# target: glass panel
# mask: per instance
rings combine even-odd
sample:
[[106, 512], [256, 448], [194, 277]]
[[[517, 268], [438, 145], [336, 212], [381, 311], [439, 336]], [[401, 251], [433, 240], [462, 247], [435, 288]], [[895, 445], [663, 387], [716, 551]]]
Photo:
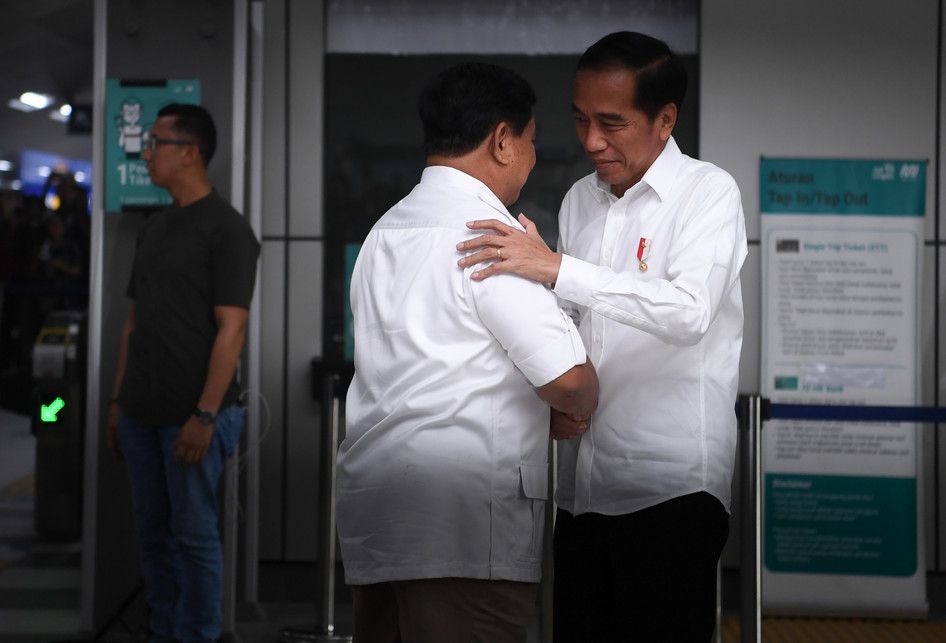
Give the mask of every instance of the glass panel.
[[[350, 256], [353, 244], [360, 244], [379, 217], [415, 186], [425, 165], [422, 130], [417, 111], [417, 99], [424, 84], [436, 73], [453, 64], [472, 60], [488, 62], [511, 68], [531, 82], [536, 91], [537, 163], [517, 203], [509, 208], [513, 215], [522, 212], [535, 221], [546, 242], [554, 248], [558, 235], [557, 216], [561, 200], [574, 181], [593, 171], [575, 137], [571, 107], [572, 78], [579, 55], [461, 55], [430, 55], [406, 56], [351, 54], [331, 54], [326, 56], [325, 210], [326, 214], [326, 311], [325, 356], [345, 356], [346, 246]], [[674, 135], [683, 152], [696, 157], [698, 113], [697, 56], [682, 56], [691, 82]]]

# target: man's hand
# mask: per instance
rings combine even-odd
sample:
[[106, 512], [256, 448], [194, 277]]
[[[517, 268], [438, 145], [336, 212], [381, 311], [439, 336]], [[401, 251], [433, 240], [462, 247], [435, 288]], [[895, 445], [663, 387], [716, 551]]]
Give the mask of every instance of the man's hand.
[[492, 260], [492, 264], [472, 273], [471, 277], [475, 280], [481, 280], [497, 274], [512, 273], [537, 282], [549, 284], [557, 280], [561, 259], [561, 255], [550, 250], [539, 234], [535, 224], [521, 213], [518, 219], [525, 229], [525, 232], [496, 220], [479, 220], [466, 223], [469, 228], [475, 230], [491, 230], [496, 234], [486, 234], [458, 244], [457, 249], [462, 252], [477, 251], [457, 261], [458, 265], [463, 268]]
[[120, 410], [117, 403], [112, 402], [108, 404], [106, 424], [106, 439], [108, 447], [112, 453], [116, 461], [120, 462], [124, 459], [121, 451], [119, 435], [119, 428]]
[[587, 419], [579, 419], [561, 412], [553, 408], [551, 411], [551, 427], [550, 429], [552, 438], [556, 440], [566, 440], [578, 438], [586, 432], [588, 428], [588, 424]]
[[195, 416], [191, 416], [182, 427], [175, 445], [175, 460], [184, 465], [192, 465], [198, 463], [205, 455], [212, 439], [214, 426], [202, 424]]

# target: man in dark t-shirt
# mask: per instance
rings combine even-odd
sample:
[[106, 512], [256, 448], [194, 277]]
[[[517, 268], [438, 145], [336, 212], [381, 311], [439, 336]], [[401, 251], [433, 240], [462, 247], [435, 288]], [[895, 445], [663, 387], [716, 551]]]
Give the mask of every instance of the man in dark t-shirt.
[[224, 462], [236, 446], [245, 420], [234, 373], [242, 349], [260, 245], [243, 217], [211, 188], [206, 168], [216, 146], [216, 133], [210, 114], [200, 106], [173, 104], [161, 109], [148, 137], [143, 156], [153, 183], [168, 190], [175, 201], [171, 208], [150, 217], [139, 233], [127, 295], [134, 301], [123, 329], [117, 374], [108, 410], [107, 440], [116, 457], [127, 459], [150, 619], [151, 641], [210, 642], [220, 638], [222, 626], [222, 548], [218, 532], [216, 489]]

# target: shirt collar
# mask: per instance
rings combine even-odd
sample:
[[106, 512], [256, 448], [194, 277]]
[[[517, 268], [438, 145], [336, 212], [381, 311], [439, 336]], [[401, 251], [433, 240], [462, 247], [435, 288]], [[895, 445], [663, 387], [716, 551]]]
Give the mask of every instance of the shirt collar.
[[672, 135], [661, 153], [646, 172], [642, 178], [655, 192], [662, 202], [668, 198], [683, 156]]
[[[663, 202], [669, 195], [679, 166], [682, 161], [683, 155], [673, 137], [671, 136], [664, 148], [642, 177], [641, 182], [646, 183], [657, 195]], [[595, 175], [595, 185], [599, 190], [614, 198], [610, 186]]]
[[480, 180], [460, 170], [446, 166], [435, 165], [426, 167], [422, 172], [421, 183], [435, 183], [441, 185], [447, 184], [450, 188], [478, 198], [507, 217], [512, 219], [508, 210], [498, 197]]

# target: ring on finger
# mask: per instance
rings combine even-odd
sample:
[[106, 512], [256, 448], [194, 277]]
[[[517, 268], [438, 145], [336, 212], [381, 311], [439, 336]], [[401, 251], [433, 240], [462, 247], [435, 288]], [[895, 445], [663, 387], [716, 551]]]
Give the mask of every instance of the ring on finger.
[[501, 248], [497, 248], [497, 257], [500, 259], [502, 259]]

